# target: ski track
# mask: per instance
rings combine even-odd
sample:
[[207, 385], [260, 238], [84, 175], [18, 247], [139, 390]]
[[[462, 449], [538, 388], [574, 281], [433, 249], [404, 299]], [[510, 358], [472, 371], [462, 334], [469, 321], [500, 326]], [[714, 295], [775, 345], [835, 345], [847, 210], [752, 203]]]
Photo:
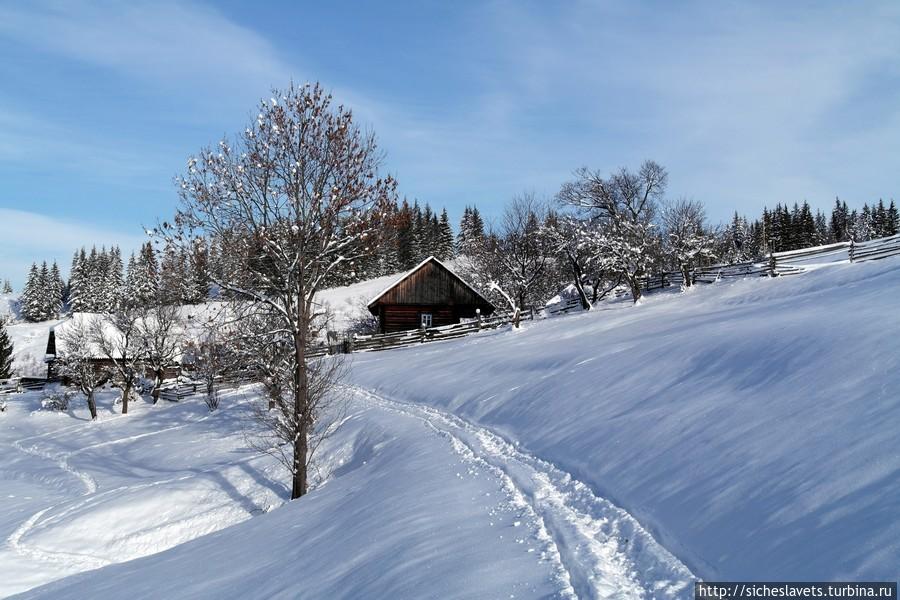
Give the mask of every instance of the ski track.
[[372, 405], [421, 420], [435, 432], [449, 439], [453, 449], [466, 460], [484, 467], [500, 480], [512, 506], [524, 514], [534, 529], [535, 537], [543, 548], [543, 557], [555, 565], [562, 597], [590, 599], [613, 598], [687, 598], [693, 595], [691, 583], [696, 579], [689, 569], [663, 547], [628, 513], [605, 499], [595, 496], [588, 486], [548, 462], [523, 452], [497, 434], [436, 408], [389, 399], [359, 387], [350, 387], [356, 395]]
[[[82, 496], [85, 500], [71, 505], [47, 519], [45, 523], [52, 523], [108, 495], [124, 491], [133, 491], [191, 478], [215, 471], [218, 467], [203, 470], [186, 475], [129, 486], [121, 486], [98, 493], [98, 483], [89, 473], [74, 468], [69, 462], [70, 458], [87, 451], [101, 447], [131, 442], [147, 437], [180, 429], [205, 421], [214, 414], [211, 413], [175, 426], [101, 442], [68, 452], [54, 454], [33, 444], [25, 446], [25, 442], [47, 438], [97, 425], [96, 421], [76, 424], [16, 440], [11, 444], [15, 449], [23, 453], [52, 462], [59, 468], [79, 480], [84, 489]], [[45, 514], [72, 500], [42, 508], [21, 524], [6, 540], [8, 546], [22, 556], [47, 563], [77, 567], [81, 570], [95, 569], [111, 564], [109, 560], [96, 556], [43, 549], [23, 543], [23, 539], [38, 525]], [[116, 415], [101, 422], [104, 424], [120, 420], [124, 415]], [[222, 408], [223, 411], [248, 402], [244, 400]], [[252, 460], [255, 456], [232, 463], [239, 464]]]

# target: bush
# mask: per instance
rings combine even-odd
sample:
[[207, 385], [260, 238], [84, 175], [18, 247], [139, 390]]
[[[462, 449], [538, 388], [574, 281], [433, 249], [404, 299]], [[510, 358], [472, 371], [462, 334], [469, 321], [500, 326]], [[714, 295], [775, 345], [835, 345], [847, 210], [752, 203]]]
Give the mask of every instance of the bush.
[[53, 390], [45, 393], [42, 399], [41, 405], [43, 410], [62, 412], [68, 410], [70, 401], [76, 394], [75, 392], [58, 390]]
[[5, 412], [7, 408], [7, 403], [4, 401], [0, 400], [0, 412]]

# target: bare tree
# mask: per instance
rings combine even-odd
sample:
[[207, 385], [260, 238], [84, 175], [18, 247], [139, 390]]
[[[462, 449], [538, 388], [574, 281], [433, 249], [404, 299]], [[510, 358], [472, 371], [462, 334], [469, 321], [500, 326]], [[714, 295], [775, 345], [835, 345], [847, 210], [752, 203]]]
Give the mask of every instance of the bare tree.
[[154, 374], [154, 385], [152, 390], [153, 404], [157, 403], [159, 399], [160, 389], [165, 376], [166, 369], [175, 364], [182, 349], [183, 339], [183, 325], [181, 317], [181, 310], [178, 305], [158, 303], [146, 309], [146, 316], [140, 321], [137, 334], [145, 366]]
[[708, 231], [705, 222], [705, 210], [702, 203], [682, 198], [664, 207], [662, 214], [662, 221], [665, 234], [665, 241], [671, 257], [676, 263], [683, 276], [684, 286], [689, 287], [692, 283], [691, 273], [703, 259], [714, 258], [718, 236], [713, 232]]
[[186, 344], [186, 353], [192, 354], [193, 372], [205, 385], [205, 402], [211, 412], [217, 409], [219, 404], [219, 387], [229, 372], [237, 373], [242, 363], [234, 353], [235, 344], [229, 342], [228, 336], [233, 333], [227, 318], [228, 312], [225, 304], [221, 310], [215, 311], [205, 317], [202, 323], [196, 325], [195, 338]]
[[335, 432], [346, 415], [346, 403], [337, 398], [339, 384], [344, 379], [348, 365], [346, 354], [310, 360], [307, 364], [307, 401], [300, 413], [296, 412], [296, 405], [291, 400], [293, 382], [289, 379], [280, 384], [287, 392], [274, 398], [275, 407], [269, 408], [257, 403], [254, 412], [255, 421], [262, 426], [259, 433], [249, 438], [249, 444], [258, 451], [274, 456], [289, 470], [294, 470], [296, 453], [294, 449], [297, 433], [307, 421], [313, 424], [307, 434], [308, 447], [304, 466], [307, 471], [313, 467], [317, 450], [326, 439]]
[[144, 358], [141, 341], [139, 338], [140, 324], [145, 315], [143, 310], [132, 304], [122, 304], [111, 312], [92, 320], [88, 332], [90, 341], [109, 362], [112, 378], [122, 391], [122, 414], [128, 414], [129, 402], [136, 380], [143, 372]]
[[237, 300], [248, 318], [258, 313], [257, 306], [265, 306], [275, 327], [261, 331], [255, 338], [260, 347], [268, 347], [276, 340], [285, 340], [287, 347], [277, 380], [282, 392], [275, 403], [289, 407], [279, 411], [278, 427], [288, 427], [281, 438], [290, 440], [290, 469], [292, 476], [292, 499], [304, 495], [308, 487], [308, 464], [316, 447], [310, 445], [311, 433], [321, 412], [313, 387], [320, 384], [310, 376], [316, 372], [306, 357], [317, 312], [314, 298], [328, 278], [371, 252], [369, 240], [377, 239], [377, 217], [396, 197], [396, 184], [391, 177], [379, 178], [377, 172], [381, 159], [373, 133], [362, 132], [344, 106], [334, 107], [330, 96], [317, 84], [275, 90], [271, 99], [261, 103], [257, 117], [233, 143], [225, 140], [189, 160], [186, 174], [178, 179], [182, 203], [174, 226], [161, 225], [160, 234], [188, 245], [195, 236], [202, 235], [214, 242], [228, 238], [227, 253], [242, 268], [212, 274], [213, 283]]
[[536, 199], [533, 194], [527, 193], [516, 197], [506, 206], [499, 227], [486, 236], [478, 249], [470, 249], [474, 263], [475, 278], [487, 280], [480, 286], [496, 293], [513, 313], [513, 325], [518, 328], [521, 312], [528, 304], [543, 300], [553, 285], [549, 285], [547, 276], [553, 267], [553, 251], [551, 241], [544, 228], [544, 222], [548, 213], [546, 205]]
[[667, 173], [663, 167], [652, 161], [646, 161], [636, 173], [623, 168], [605, 179], [600, 172], [583, 168], [576, 171], [574, 181], [564, 184], [558, 195], [559, 200], [584, 212], [591, 223], [594, 237], [593, 241], [602, 257], [628, 284], [635, 302], [641, 298], [641, 280], [657, 259], [659, 238], [654, 233], [657, 205], [664, 195], [667, 183]]
[[97, 366], [97, 350], [91, 341], [90, 328], [83, 316], [74, 318], [67, 322], [57, 337], [57, 355], [59, 374], [66, 380], [77, 387], [85, 395], [92, 420], [96, 420], [98, 415], [95, 398], [95, 392], [105, 384], [109, 377], [105, 370]]
[[[589, 220], [577, 218], [571, 215], [565, 215], [555, 220], [548, 229], [548, 233], [555, 249], [568, 267], [582, 306], [586, 310], [590, 310], [593, 305], [621, 284], [623, 278], [615, 271], [615, 266], [604, 254], [604, 247], [594, 227]], [[590, 287], [590, 296], [587, 294]]]

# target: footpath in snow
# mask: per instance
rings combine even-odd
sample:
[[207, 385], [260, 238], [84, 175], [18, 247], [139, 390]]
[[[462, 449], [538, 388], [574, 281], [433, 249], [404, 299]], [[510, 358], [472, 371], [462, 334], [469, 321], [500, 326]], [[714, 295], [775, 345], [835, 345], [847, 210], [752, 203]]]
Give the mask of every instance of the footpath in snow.
[[[260, 491], [255, 468], [242, 482], [228, 475], [233, 496], [212, 501], [205, 494], [220, 493], [221, 479], [208, 488], [194, 483], [185, 495], [170, 486], [171, 475], [160, 480], [140, 456], [162, 441], [132, 435], [109, 439], [127, 447], [134, 479], [107, 491], [107, 500], [91, 500], [104, 494], [104, 465], [65, 457], [67, 467], [77, 469], [83, 477], [75, 476], [60, 464], [58, 454], [28, 454], [71, 481], [74, 498], [45, 512], [41, 500], [35, 500], [36, 520], [24, 519], [6, 549], [7, 557], [20, 550], [54, 549], [53, 556], [27, 555], [34, 572], [57, 560], [64, 563], [70, 558], [57, 552], [75, 547], [81, 548], [82, 559], [72, 559], [72, 572], [93, 567], [110, 558], [102, 540], [88, 538], [85, 529], [99, 528], [93, 538], [142, 536], [149, 514], [181, 515], [191, 501], [204, 520], [238, 524], [140, 559], [69, 577], [24, 593], [21, 598], [119, 598], [125, 589], [131, 598], [361, 598], [430, 597], [453, 598], [496, 597], [500, 598], [575, 597], [575, 590], [591, 572], [579, 570], [577, 578], [534, 505], [534, 490], [523, 492], [496, 464], [495, 452], [466, 446], [461, 430], [451, 433], [451, 425], [395, 403], [360, 391], [346, 390], [351, 416], [328, 442], [317, 471], [326, 479], [305, 498], [248, 520], [249, 504]], [[634, 554], [621, 558], [613, 553], [592, 584], [619, 590], [615, 597], [628, 597], [645, 582], [629, 569], [631, 556], [651, 556], [638, 550], [644, 539], [637, 533]], [[161, 443], [177, 462], [196, 458], [203, 446], [179, 449], [175, 439]], [[667, 578], [685, 573], [677, 567], [653, 573], [663, 595], [681, 585]], [[179, 430], [184, 444], [196, 434], [192, 423]], [[80, 508], [93, 503], [92, 512], [61, 514], [68, 506]], [[209, 514], [229, 508], [244, 511], [245, 517]], [[608, 512], [606, 529], [617, 535], [616, 515]], [[177, 520], [193, 533], [197, 525], [178, 516]], [[621, 532], [631, 536], [632, 525], [622, 520]], [[88, 477], [97, 483], [92, 492], [83, 483]], [[71, 539], [73, 529], [84, 533], [81, 539]], [[74, 427], [81, 435], [91, 425]], [[160, 416], [181, 407], [162, 409]], [[61, 517], [48, 522], [49, 512]], [[218, 414], [203, 422], [213, 424]]]

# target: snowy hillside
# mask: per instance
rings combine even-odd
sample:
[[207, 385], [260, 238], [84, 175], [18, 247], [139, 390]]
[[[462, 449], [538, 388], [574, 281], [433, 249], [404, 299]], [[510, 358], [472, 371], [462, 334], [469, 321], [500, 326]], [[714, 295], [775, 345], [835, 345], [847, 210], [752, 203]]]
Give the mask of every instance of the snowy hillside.
[[615, 302], [593, 312], [527, 323], [523, 331], [490, 331], [462, 339], [382, 352], [354, 354], [351, 380], [342, 392], [350, 417], [324, 450], [314, 489], [307, 497], [284, 506], [286, 477], [274, 463], [249, 451], [243, 435], [252, 388], [235, 391], [211, 417], [198, 399], [176, 405], [138, 405], [127, 418], [106, 412], [99, 423], [90, 424], [81, 405], [69, 416], [35, 412], [37, 395], [27, 394], [0, 417], [0, 478], [9, 508], [0, 518], [0, 596], [30, 589], [22, 598], [117, 598], [125, 588], [133, 598], [584, 597], [693, 597], [692, 579], [896, 580], [900, 550], [900, 440], [895, 433], [900, 410], [900, 311], [900, 258], [870, 263], [829, 266], [795, 277], [735, 281], [648, 296], [641, 306]]
[[900, 575], [900, 439], [895, 432], [900, 413], [900, 258], [870, 263], [835, 265], [796, 277], [722, 282], [690, 291], [650, 296], [638, 307], [621, 306], [529, 325], [524, 332], [491, 334], [415, 348], [356, 356], [352, 381], [395, 400], [433, 405], [490, 428], [589, 484], [597, 492], [631, 512], [698, 575], [708, 578], [794, 580], [896, 580]]
[[49, 333], [51, 328], [63, 322], [63, 319], [33, 323], [23, 321], [6, 326], [13, 345], [13, 352], [14, 356], [13, 369], [16, 374], [23, 376], [46, 377], [46, 365], [43, 361], [46, 351]]

